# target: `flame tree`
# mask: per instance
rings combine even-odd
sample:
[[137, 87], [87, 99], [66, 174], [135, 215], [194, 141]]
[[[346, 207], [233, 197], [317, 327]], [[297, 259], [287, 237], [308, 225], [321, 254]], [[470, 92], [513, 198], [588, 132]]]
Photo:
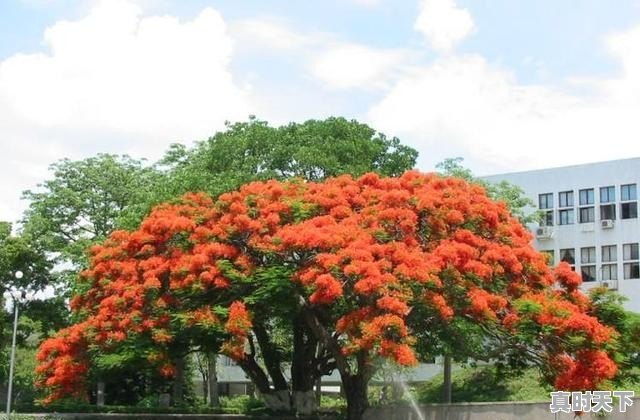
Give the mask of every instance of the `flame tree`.
[[[366, 391], [378, 359], [389, 359], [406, 366], [417, 364], [416, 348], [432, 351], [452, 343], [451, 334], [470, 324], [486, 348], [506, 357], [524, 357], [541, 368], [548, 379], [561, 389], [592, 389], [602, 386], [617, 373], [609, 353], [617, 333], [592, 317], [590, 300], [578, 290], [581, 278], [562, 263], [554, 272], [530, 245], [530, 234], [508, 211], [505, 205], [488, 199], [483, 188], [458, 179], [408, 171], [400, 177], [383, 178], [371, 173], [356, 179], [346, 175], [321, 182], [273, 181], [252, 183], [214, 200], [203, 194], [190, 194], [156, 208], [135, 232], [116, 232], [102, 245], [92, 248], [91, 267], [82, 274], [80, 291], [71, 302], [79, 322], [43, 343], [38, 356], [41, 385], [48, 390], [48, 402], [68, 396], [83, 397], [96, 358], [133, 348], [164, 375], [173, 376], [175, 355], [192, 345], [214, 345], [240, 365], [269, 404], [305, 412], [315, 378], [336, 368], [340, 372], [347, 400], [349, 419], [359, 419], [368, 405]], [[283, 349], [272, 332], [280, 329], [291, 333], [293, 349]], [[291, 370], [291, 385], [284, 376], [287, 365]]]

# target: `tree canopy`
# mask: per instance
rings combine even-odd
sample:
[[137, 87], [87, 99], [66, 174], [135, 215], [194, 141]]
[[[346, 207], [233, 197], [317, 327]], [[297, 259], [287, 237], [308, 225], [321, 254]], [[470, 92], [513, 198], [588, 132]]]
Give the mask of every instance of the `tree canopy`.
[[[617, 333], [589, 314], [590, 300], [578, 290], [582, 279], [564, 263], [552, 272], [545, 259], [530, 246], [531, 235], [509, 212], [505, 204], [492, 201], [481, 187], [459, 179], [409, 171], [398, 177], [383, 177], [370, 173], [355, 179], [346, 175], [316, 183], [302, 180], [255, 182], [215, 198], [195, 193], [155, 208], [136, 231], [115, 231], [104, 244], [92, 248], [90, 268], [83, 273], [79, 292], [71, 303], [79, 321], [43, 343], [38, 354], [41, 383], [49, 392], [49, 401], [72, 395], [81, 398], [96, 360], [132, 347], [168, 377], [175, 373], [173, 359], [188, 346], [219, 342], [221, 351], [235, 359], [265, 396], [288, 388], [282, 371], [291, 364], [292, 390], [305, 393], [316, 376], [337, 368], [344, 384], [351, 419], [359, 418], [367, 405], [366, 390], [377, 359], [390, 359], [401, 365], [415, 365], [417, 343], [429, 347], [448, 342], [452, 324], [469, 323], [480, 329], [485, 338], [485, 346], [502, 350], [507, 356], [525, 355], [542, 369], [550, 382], [560, 389], [595, 389], [615, 376], [616, 366], [609, 354]], [[294, 349], [289, 361], [267, 331], [280, 327], [292, 332]], [[258, 353], [265, 363], [256, 363]]]

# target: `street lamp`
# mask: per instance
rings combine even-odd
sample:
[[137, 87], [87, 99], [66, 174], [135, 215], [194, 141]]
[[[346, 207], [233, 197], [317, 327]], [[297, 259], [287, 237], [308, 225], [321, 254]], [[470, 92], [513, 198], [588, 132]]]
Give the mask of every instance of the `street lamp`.
[[[5, 296], [11, 297], [13, 301], [14, 311], [14, 316], [13, 331], [11, 352], [9, 377], [7, 393], [6, 415], [8, 420], [10, 418], [12, 397], [12, 386], [15, 361], [16, 341], [18, 318], [18, 307], [19, 302], [27, 298], [27, 294], [25, 290], [20, 290], [13, 288], [6, 292]], [[23, 277], [23, 273], [20, 271], [15, 271], [15, 278], [19, 280]]]

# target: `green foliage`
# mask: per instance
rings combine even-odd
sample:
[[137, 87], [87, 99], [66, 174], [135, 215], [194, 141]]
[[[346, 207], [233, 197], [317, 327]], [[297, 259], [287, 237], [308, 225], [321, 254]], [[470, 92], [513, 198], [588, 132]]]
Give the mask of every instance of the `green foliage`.
[[455, 158], [448, 158], [443, 161], [436, 164], [436, 169], [438, 169], [440, 173], [446, 176], [451, 176], [461, 178], [471, 182], [477, 182], [478, 180], [473, 174], [471, 170], [463, 166], [462, 163], [465, 160], [461, 157], [457, 157]]
[[[19, 333], [26, 339], [28, 336], [34, 342], [29, 344], [35, 346], [38, 342], [44, 338], [52, 335], [59, 330], [68, 325], [69, 321], [69, 315], [64, 296], [58, 295], [42, 300], [34, 300], [22, 304], [20, 310], [20, 315], [21, 321]], [[21, 320], [30, 319], [32, 322], [28, 328]]]
[[[535, 369], [528, 369], [517, 375], [509, 375], [493, 366], [482, 366], [480, 367], [469, 367], [454, 371], [452, 385], [452, 402], [480, 402], [503, 401], [525, 401], [548, 400], [550, 390], [541, 385], [540, 377]], [[443, 376], [439, 375], [418, 388], [416, 392], [417, 399], [422, 403], [441, 403]]]
[[[17, 332], [17, 342], [14, 384], [14, 394], [17, 402], [24, 401], [31, 401], [37, 394], [33, 386], [35, 367], [35, 349], [40, 338], [51, 334], [66, 325], [67, 317], [62, 299], [54, 299], [48, 302], [34, 301], [20, 304], [20, 315]], [[11, 224], [0, 221], [0, 294], [10, 287], [23, 288], [34, 290], [42, 290], [48, 285], [55, 286], [57, 279], [55, 275], [50, 273], [53, 264], [47, 257], [46, 253], [36, 245], [27, 234], [12, 235]], [[0, 297], [0, 349], [0, 382], [5, 384], [8, 378], [13, 321], [13, 304], [10, 312], [5, 312], [5, 301]], [[16, 279], [14, 273], [19, 270], [23, 272], [22, 279]]]
[[372, 171], [387, 175], [398, 175], [414, 166], [418, 151], [400, 144], [397, 138], [390, 139], [364, 124], [342, 118], [331, 117], [325, 120], [311, 120], [279, 127], [270, 127], [267, 122], [254, 119], [245, 122], [228, 125], [226, 131], [218, 133], [190, 150], [178, 145], [172, 146], [161, 163], [170, 167], [169, 186], [164, 192], [175, 196], [187, 191], [207, 191], [215, 195], [235, 189], [241, 185], [254, 180], [281, 179], [299, 177], [308, 180], [318, 180], [347, 173], [356, 176]]
[[266, 413], [267, 411], [266, 407], [262, 401], [251, 396], [247, 395], [239, 395], [230, 397], [224, 396], [220, 397], [220, 401], [223, 412], [233, 414], [251, 414]]
[[[15, 404], [27, 403], [31, 403], [34, 399], [42, 396], [34, 386], [35, 372], [36, 362], [35, 357], [36, 349], [27, 347], [16, 347], [16, 359], [14, 368], [13, 391], [14, 400]], [[4, 349], [0, 355], [2, 362], [0, 366], [0, 380], [4, 385], [8, 380], [10, 346]]]
[[[0, 222], [0, 288], [3, 291], [10, 286], [35, 290], [43, 289], [46, 285], [54, 283], [54, 278], [50, 273], [53, 264], [47, 257], [43, 248], [39, 247], [31, 235], [21, 234], [16, 236], [11, 233], [11, 224], [6, 222]], [[16, 271], [22, 271], [24, 275], [21, 279], [16, 279], [14, 275]]]
[[590, 296], [592, 300], [592, 313], [604, 324], [613, 327], [619, 334], [614, 348], [615, 352], [615, 357], [619, 370], [616, 380], [618, 384], [627, 383], [640, 383], [640, 314], [625, 310], [623, 304], [627, 298], [612, 290], [602, 287], [590, 289]]
[[325, 411], [332, 411], [341, 410], [345, 409], [347, 404], [345, 399], [341, 396], [337, 395], [322, 395], [320, 403], [320, 410]]
[[38, 186], [38, 191], [24, 191], [24, 198], [30, 202], [23, 221], [26, 233], [37, 241], [41, 248], [51, 252], [59, 253], [61, 261], [69, 261], [76, 266], [83, 266], [86, 262], [86, 249], [92, 244], [103, 239], [117, 227], [137, 223], [146, 213], [152, 200], [150, 194], [152, 186], [159, 182], [160, 173], [154, 169], [144, 166], [142, 162], [126, 156], [100, 154], [95, 157], [77, 161], [63, 159], [51, 165], [50, 169], [53, 173], [53, 177]]

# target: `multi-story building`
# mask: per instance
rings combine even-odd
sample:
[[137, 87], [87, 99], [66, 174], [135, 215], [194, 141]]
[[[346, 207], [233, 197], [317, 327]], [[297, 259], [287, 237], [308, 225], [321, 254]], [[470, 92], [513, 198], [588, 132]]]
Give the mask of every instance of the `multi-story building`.
[[564, 260], [582, 275], [584, 289], [603, 285], [617, 290], [628, 298], [625, 305], [629, 310], [640, 312], [640, 261], [639, 257], [640, 227], [638, 216], [638, 185], [640, 181], [640, 158], [620, 160], [504, 174], [483, 177], [486, 181], [493, 182], [507, 181], [522, 188], [524, 192], [535, 204], [542, 214], [542, 223], [529, 226], [535, 237], [533, 244], [536, 249], [548, 254], [552, 265]]

